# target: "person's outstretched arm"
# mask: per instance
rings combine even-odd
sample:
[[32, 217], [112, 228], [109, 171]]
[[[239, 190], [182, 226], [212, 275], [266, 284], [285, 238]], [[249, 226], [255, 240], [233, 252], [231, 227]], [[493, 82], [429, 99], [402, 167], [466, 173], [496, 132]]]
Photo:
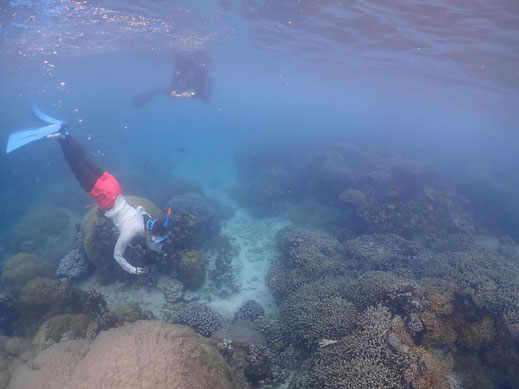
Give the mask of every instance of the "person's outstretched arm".
[[129, 244], [135, 235], [132, 231], [127, 229], [122, 229], [114, 248], [114, 258], [121, 267], [126, 271], [132, 274], [138, 274], [142, 273], [142, 268], [135, 267], [128, 263], [124, 257], [124, 252], [126, 248]]

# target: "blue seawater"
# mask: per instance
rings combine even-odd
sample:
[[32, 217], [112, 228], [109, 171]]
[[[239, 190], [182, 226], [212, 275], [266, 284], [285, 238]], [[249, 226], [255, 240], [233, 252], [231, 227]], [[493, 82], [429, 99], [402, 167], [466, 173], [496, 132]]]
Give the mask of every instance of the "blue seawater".
[[[426, 279], [445, 277], [424, 263], [377, 264], [356, 265], [362, 239], [374, 239], [366, 247], [386, 243], [381, 252], [395, 248], [377, 234], [394, 234], [421, 248], [407, 258], [425, 258], [422, 249], [439, 258], [481, 245], [492, 269], [510, 268], [479, 283], [486, 265], [475, 258], [472, 278], [470, 260], [459, 259], [460, 280], [432, 283], [439, 291], [447, 293], [449, 282], [465, 286], [449, 303], [458, 308], [462, 300], [475, 309], [462, 318], [468, 323], [492, 320], [492, 338], [502, 345], [510, 341], [512, 350], [500, 360], [487, 341], [471, 348], [468, 332], [457, 327], [458, 340], [442, 343], [419, 332], [414, 339], [419, 345], [442, 348], [445, 357], [459, 347], [457, 363], [450, 368], [457, 373], [462, 388], [479, 381], [468, 373], [489, 361], [482, 374], [496, 388], [517, 388], [518, 370], [509, 366], [519, 354], [519, 175], [519, 2], [511, 0], [454, 0], [391, 2], [379, 0], [220, 0], [216, 1], [14, 0], [0, 3], [0, 138], [3, 149], [11, 132], [43, 125], [29, 110], [33, 100], [43, 112], [69, 124], [71, 132], [95, 163], [118, 178], [124, 193], [150, 198], [166, 210], [169, 184], [180, 177], [202, 187], [205, 195], [258, 223], [250, 238], [268, 240], [277, 254], [266, 254], [269, 264], [294, 238], [322, 244], [321, 235], [275, 236], [265, 220], [279, 220], [278, 231], [287, 224], [325, 233], [346, 250], [345, 263], [355, 281], [366, 272], [382, 271], [408, 278], [420, 285], [421, 298], [430, 302]], [[0, 206], [4, 220], [0, 227], [0, 263], [21, 251], [33, 252], [56, 265], [74, 244], [74, 224], [80, 222], [92, 201], [75, 180], [56, 141], [43, 139], [9, 153], [0, 153]], [[212, 93], [208, 101], [175, 99], [159, 94], [138, 108], [131, 99], [155, 88], [169, 88], [178, 57], [204, 52]], [[54, 212], [69, 220], [68, 233], [53, 239], [39, 236], [54, 220]], [[287, 302], [296, 295], [272, 286], [273, 299], [285, 315], [296, 321]], [[331, 377], [317, 377], [313, 371], [307, 387], [317, 387]], [[237, 246], [248, 239], [238, 234], [230, 237]], [[395, 308], [390, 314], [404, 316], [410, 313]], [[314, 367], [327, 360], [311, 356]], [[287, 258], [286, 273], [295, 265]], [[315, 279], [328, 280], [326, 271]], [[457, 320], [445, 314], [445, 323]], [[355, 306], [360, 316], [365, 307]], [[355, 305], [354, 297], [343, 298]]]

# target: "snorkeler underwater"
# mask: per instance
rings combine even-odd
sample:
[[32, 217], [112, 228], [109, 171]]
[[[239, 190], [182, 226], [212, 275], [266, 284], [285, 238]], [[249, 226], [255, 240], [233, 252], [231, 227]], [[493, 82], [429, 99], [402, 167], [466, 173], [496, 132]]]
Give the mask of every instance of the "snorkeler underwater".
[[0, 389], [92, 389], [96, 388], [157, 389], [519, 389], [519, 111], [519, 32], [519, 6], [506, 0], [384, 3], [375, 0], [343, 2], [329, 0], [276, 2], [264, 0], [177, 1], [173, 2], [82, 0], [16, 0], [0, 3], [0, 105], [1, 109], [0, 202], [4, 218], [0, 235]]

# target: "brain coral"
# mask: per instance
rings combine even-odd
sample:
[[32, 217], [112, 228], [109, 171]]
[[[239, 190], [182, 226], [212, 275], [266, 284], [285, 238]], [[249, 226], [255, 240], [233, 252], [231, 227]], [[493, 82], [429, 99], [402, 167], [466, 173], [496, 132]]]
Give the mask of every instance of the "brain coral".
[[7, 388], [42, 388], [82, 389], [101, 388], [150, 389], [208, 389], [212, 388], [227, 389], [235, 388], [230, 368], [222, 357], [213, 347], [210, 340], [204, 338], [187, 327], [169, 324], [159, 321], [150, 321], [144, 320], [100, 333], [93, 343], [82, 340], [67, 341], [52, 346], [38, 354], [35, 359], [17, 367]]

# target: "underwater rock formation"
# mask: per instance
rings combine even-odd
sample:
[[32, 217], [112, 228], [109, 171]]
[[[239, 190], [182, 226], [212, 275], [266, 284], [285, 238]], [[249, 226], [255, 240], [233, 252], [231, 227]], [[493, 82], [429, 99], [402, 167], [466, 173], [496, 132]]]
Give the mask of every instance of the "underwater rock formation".
[[103, 388], [150, 389], [214, 389], [237, 389], [232, 377], [231, 369], [220, 354], [215, 349], [211, 341], [202, 337], [189, 328], [156, 321], [144, 320], [100, 333], [92, 344], [83, 340], [67, 341], [54, 345], [39, 353], [34, 359], [16, 368], [8, 388], [30, 388], [34, 389], [45, 388], [82, 389]]
[[53, 277], [53, 267], [48, 262], [33, 254], [25, 253], [18, 253], [7, 260], [3, 267], [2, 273], [0, 276], [0, 283], [9, 291], [17, 295], [28, 280], [38, 277]]
[[56, 275], [60, 280], [68, 282], [72, 280], [76, 280], [86, 276], [89, 272], [91, 268], [91, 264], [83, 251], [78, 249], [73, 249], [64, 257], [61, 260], [57, 270], [56, 271]]
[[196, 303], [190, 303], [181, 308], [176, 315], [176, 323], [187, 325], [189, 326], [202, 335], [208, 337], [214, 332], [220, 329], [223, 324], [223, 319], [221, 315], [206, 304]]

